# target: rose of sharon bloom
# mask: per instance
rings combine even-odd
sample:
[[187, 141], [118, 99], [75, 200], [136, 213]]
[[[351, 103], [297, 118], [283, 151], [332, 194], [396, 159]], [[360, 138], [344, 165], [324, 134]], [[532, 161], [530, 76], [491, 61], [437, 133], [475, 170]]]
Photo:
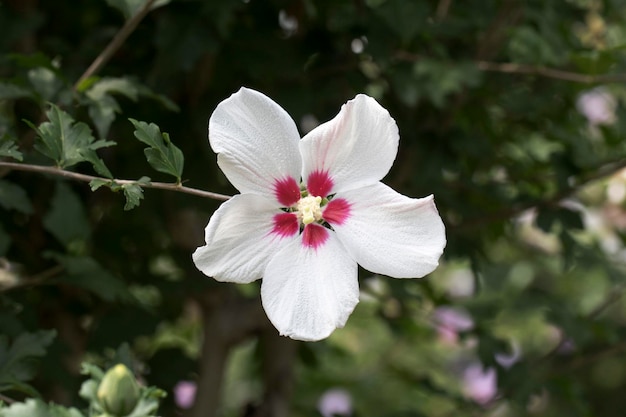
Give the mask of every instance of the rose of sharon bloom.
[[251, 89], [243, 88], [217, 106], [209, 121], [209, 143], [218, 156], [218, 164], [231, 183], [241, 192], [220, 206], [210, 219], [205, 231], [206, 244], [194, 252], [193, 259], [199, 270], [219, 281], [246, 283], [262, 278], [261, 291], [262, 303], [269, 319], [281, 334], [296, 339], [312, 341], [325, 338], [335, 329], [343, 326], [358, 302], [357, 263], [372, 272], [399, 278], [422, 277], [436, 268], [446, 242], [444, 226], [435, 206], [432, 195], [421, 199], [414, 199], [401, 195], [380, 182], [390, 169], [397, 153], [399, 137], [395, 121], [373, 98], [361, 95], [346, 103], [335, 118], [315, 128], [300, 140], [295, 122], [280, 106], [264, 95]]

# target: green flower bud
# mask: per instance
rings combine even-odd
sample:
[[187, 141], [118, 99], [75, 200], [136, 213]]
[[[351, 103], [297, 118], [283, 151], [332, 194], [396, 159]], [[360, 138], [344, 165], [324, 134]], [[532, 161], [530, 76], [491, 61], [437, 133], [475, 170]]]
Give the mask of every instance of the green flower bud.
[[106, 372], [97, 390], [97, 397], [101, 405], [105, 412], [117, 417], [123, 417], [131, 413], [137, 405], [140, 396], [139, 387], [134, 376], [126, 366], [122, 364], [117, 364]]

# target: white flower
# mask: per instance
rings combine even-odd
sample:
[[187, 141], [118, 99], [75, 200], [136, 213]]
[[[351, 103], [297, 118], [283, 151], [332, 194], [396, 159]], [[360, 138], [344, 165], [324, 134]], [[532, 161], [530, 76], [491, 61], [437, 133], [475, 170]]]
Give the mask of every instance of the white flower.
[[617, 103], [614, 97], [609, 92], [602, 88], [594, 88], [583, 93], [578, 97], [576, 105], [579, 112], [588, 119], [588, 122], [592, 125], [609, 125], [614, 123], [616, 118], [616, 111]]
[[217, 106], [209, 121], [209, 139], [211, 147], [218, 155], [218, 164], [228, 179], [241, 193], [225, 203], [213, 214], [205, 231], [206, 245], [198, 248], [193, 255], [194, 262], [201, 271], [219, 281], [246, 283], [262, 278], [261, 293], [262, 302], [269, 319], [282, 335], [302, 340], [320, 340], [345, 323], [358, 302], [357, 263], [373, 272], [399, 278], [422, 277], [436, 268], [446, 242], [444, 226], [435, 206], [432, 195], [421, 199], [412, 199], [397, 193], [380, 182], [390, 169], [397, 153], [399, 137], [395, 120], [372, 98], [362, 94], [345, 104], [335, 118], [315, 128], [301, 140], [294, 121], [278, 104], [259, 92], [243, 88]]

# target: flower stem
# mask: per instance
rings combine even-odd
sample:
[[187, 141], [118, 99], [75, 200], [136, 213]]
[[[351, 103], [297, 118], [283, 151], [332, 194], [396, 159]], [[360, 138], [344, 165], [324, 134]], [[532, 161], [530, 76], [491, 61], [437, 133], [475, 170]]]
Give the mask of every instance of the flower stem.
[[153, 182], [145, 183], [140, 183], [134, 180], [112, 179], [88, 175], [65, 170], [52, 166], [33, 165], [31, 164], [7, 162], [0, 161], [0, 167], [4, 167], [13, 170], [33, 172], [55, 175], [74, 180], [86, 182], [90, 182], [94, 180], [99, 180], [108, 182], [112, 181], [120, 185], [129, 184], [136, 184], [144, 188], [151, 188], [179, 192], [217, 200], [225, 201], [231, 198], [232, 196], [201, 190], [184, 186], [180, 184], [172, 183]]

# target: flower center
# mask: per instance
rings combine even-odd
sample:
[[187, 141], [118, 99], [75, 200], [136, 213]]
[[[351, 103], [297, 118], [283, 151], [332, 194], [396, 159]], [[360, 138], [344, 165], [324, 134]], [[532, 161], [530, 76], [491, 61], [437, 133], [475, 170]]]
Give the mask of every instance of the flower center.
[[302, 224], [306, 225], [322, 220], [322, 213], [320, 205], [322, 201], [322, 197], [318, 196], [307, 196], [301, 198], [298, 202], [296, 206], [298, 219]]

